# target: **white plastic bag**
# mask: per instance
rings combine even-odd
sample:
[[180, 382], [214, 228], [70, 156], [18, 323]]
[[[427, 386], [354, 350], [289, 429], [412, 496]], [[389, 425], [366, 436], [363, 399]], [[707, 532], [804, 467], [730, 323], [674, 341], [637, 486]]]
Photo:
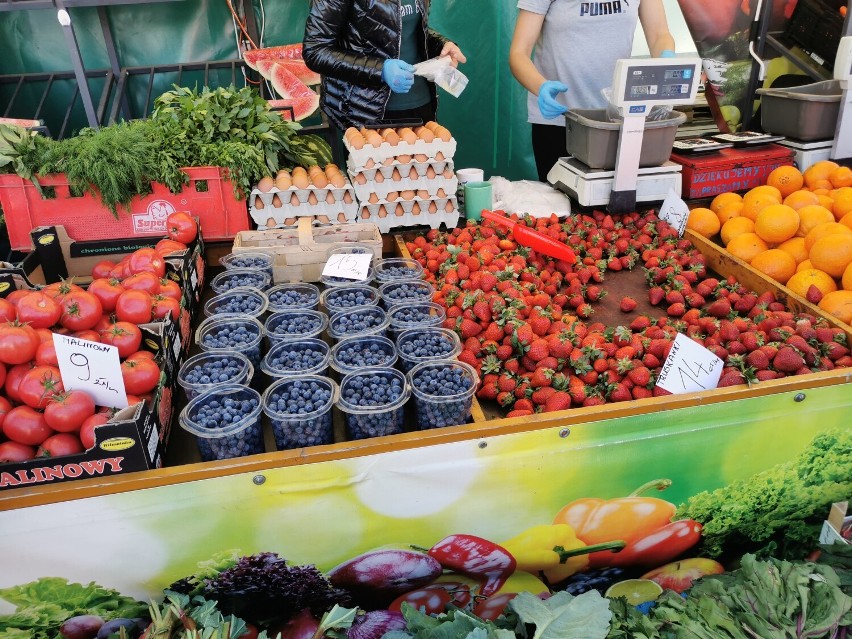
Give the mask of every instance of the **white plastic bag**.
[[468, 83], [468, 78], [456, 68], [451, 65], [451, 60], [449, 56], [441, 56], [418, 63], [414, 65], [415, 70], [413, 74], [421, 76], [433, 82], [454, 97], [459, 97], [466, 87]]
[[510, 181], [502, 177], [495, 176], [490, 178], [495, 203], [495, 209], [500, 209], [509, 213], [528, 214], [534, 217], [548, 217], [553, 213], [560, 217], [568, 216], [571, 212], [571, 204], [569, 199], [566, 195], [547, 184], [535, 181]]
[[[607, 117], [610, 122], [621, 122], [623, 118], [618, 107], [611, 103], [612, 91], [611, 87], [607, 87], [601, 90], [601, 94], [607, 102]], [[664, 105], [654, 105], [649, 111], [646, 117], [646, 121], [664, 121], [670, 119], [673, 108], [671, 105]]]

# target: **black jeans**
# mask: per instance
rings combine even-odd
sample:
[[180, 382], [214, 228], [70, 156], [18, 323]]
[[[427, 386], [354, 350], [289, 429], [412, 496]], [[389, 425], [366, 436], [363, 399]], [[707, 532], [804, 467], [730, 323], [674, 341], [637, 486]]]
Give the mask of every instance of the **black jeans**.
[[547, 175], [559, 158], [567, 156], [566, 145], [566, 127], [560, 126], [538, 124], [532, 123], [532, 145], [539, 181], [546, 182]]

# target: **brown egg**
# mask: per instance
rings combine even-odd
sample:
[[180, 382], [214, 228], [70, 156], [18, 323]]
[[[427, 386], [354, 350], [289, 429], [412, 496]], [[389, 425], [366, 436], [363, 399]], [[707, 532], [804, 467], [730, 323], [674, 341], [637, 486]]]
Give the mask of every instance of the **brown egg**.
[[404, 210], [402, 204], [397, 204], [394, 212], [395, 216], [400, 217], [404, 216]]
[[329, 218], [325, 215], [319, 215], [315, 217], [317, 221], [323, 224], [326, 224], [331, 223], [330, 222]]
[[264, 202], [258, 197], [256, 197], [254, 203], [254, 208], [258, 210], [262, 210], [266, 207], [265, 206]]
[[328, 187], [328, 179], [325, 174], [325, 173], [320, 170], [320, 171], [314, 173], [311, 177], [313, 183], [315, 187], [322, 189]]
[[451, 134], [449, 130], [442, 126], [438, 126], [437, 128], [433, 130], [435, 135], [443, 141], [446, 142], [450, 142], [452, 138]]
[[439, 188], [436, 194], [436, 195], [438, 198], [442, 198], [447, 197], [445, 192], [443, 188]]
[[378, 207], [378, 217], [383, 218], [387, 216], [388, 212], [383, 204]]
[[290, 201], [290, 205], [295, 207], [300, 205], [300, 202], [296, 193], [295, 192], [291, 194]]
[[396, 159], [397, 159], [400, 164], [407, 164], [412, 161], [411, 160], [411, 155], [405, 154], [403, 155], [398, 155]]
[[398, 167], [395, 167], [392, 172], [391, 177], [392, 181], [399, 181], [403, 178], [400, 172]]
[[417, 196], [419, 199], [423, 199], [425, 200], [429, 198], [429, 195], [427, 190], [423, 189], [417, 191]]
[[317, 165], [310, 165], [307, 169], [308, 174], [312, 176], [316, 173], [321, 172], [323, 172], [323, 169]]
[[359, 173], [355, 175], [354, 179], [357, 184], [362, 185], [366, 184], [367, 179], [364, 173]]
[[455, 209], [455, 208], [451, 200], [448, 200], [444, 208], [447, 213], [452, 213]]
[[411, 210], [412, 215], [419, 215], [421, 211], [420, 203], [419, 202], [415, 202]]
[[284, 220], [283, 225], [286, 226], [295, 226], [297, 222], [297, 218], [293, 217], [292, 218], [288, 218]]
[[415, 131], [419, 138], [428, 143], [434, 142], [435, 136], [429, 129], [423, 127], [418, 127]]
[[435, 160], [438, 161], [442, 161], [444, 160], [444, 156], [442, 152], [440, 151], [438, 151], [435, 155]]
[[[370, 215], [369, 211], [365, 210], [360, 214], [360, 220], [365, 220], [370, 219]], [[345, 220], [345, 215], [344, 217], [344, 222]], [[344, 214], [339, 214], [342, 215]]]
[[426, 176], [427, 179], [433, 179], [437, 176], [434, 170], [431, 165], [427, 167]]
[[368, 202], [372, 204], [378, 203], [379, 199], [376, 193], [374, 192], [372, 193], [371, 193], [368, 199]]
[[446, 167], [443, 172], [443, 177], [447, 179], [451, 179], [453, 176], [453, 171], [448, 167]]
[[413, 144], [417, 141], [417, 136], [411, 128], [405, 127], [400, 130], [399, 134], [402, 141], [408, 144]]
[[347, 219], [345, 214], [341, 212], [342, 213], [339, 213], [337, 217], [337, 221], [341, 223], [346, 223]]
[[267, 227], [274, 227], [278, 225], [277, 221], [273, 218], [271, 217], [267, 219], [266, 224]]
[[362, 135], [358, 134], [351, 137], [350, 143], [351, 147], [355, 150], [362, 150], [366, 143], [365, 139]]
[[387, 129], [382, 130], [381, 134], [383, 138], [386, 142], [392, 146], [396, 146], [400, 140], [399, 136], [395, 130], [390, 128], [385, 128]]
[[358, 129], [354, 127], [348, 127], [345, 132], [344, 137], [348, 140], [349, 138], [350, 140], [353, 135], [359, 135]]
[[257, 187], [259, 191], [264, 192], [269, 192], [274, 186], [274, 179], [270, 176], [265, 176], [258, 181]]
[[330, 172], [340, 172], [340, 168], [334, 163], [328, 162], [330, 163], [326, 164], [325, 169], [324, 169], [327, 175]]
[[330, 181], [335, 188], [344, 188], [346, 184], [345, 177], [339, 172], [334, 175], [329, 177]]
[[334, 204], [335, 200], [333, 191], [328, 191], [328, 192], [325, 199], [326, 203], [330, 204]]
[[272, 199], [271, 203], [272, 207], [277, 208], [279, 208], [283, 206], [282, 200], [279, 198], [278, 194], [275, 194]]
[[380, 183], [384, 182], [385, 179], [383, 175], [380, 171], [376, 171], [376, 172], [373, 179], [376, 183]]
[[380, 146], [383, 142], [382, 138], [375, 130], [370, 130], [366, 136], [366, 140], [369, 145], [376, 148]]
[[311, 191], [308, 197], [307, 203], [310, 205], [316, 205], [318, 204], [318, 200], [316, 196], [314, 191]]
[[275, 180], [275, 187], [282, 191], [288, 190], [292, 185], [292, 180], [290, 174], [287, 172], [280, 172]]
[[410, 200], [414, 199], [415, 195], [415, 191], [411, 190], [405, 190], [400, 193], [400, 197], [404, 200]]
[[424, 124], [425, 128], [429, 129], [429, 130], [434, 132], [436, 128], [440, 126], [437, 122], [433, 121], [429, 121]]
[[390, 157], [383, 160], [382, 163], [383, 166], [388, 166], [392, 165], [395, 161], [395, 157]]
[[376, 163], [375, 162], [372, 158], [368, 158], [364, 165], [364, 168], [368, 169], [373, 167]]
[[399, 197], [399, 192], [395, 191], [390, 191], [387, 195], [385, 199], [389, 202], [393, 202], [397, 200]]
[[415, 180], [419, 178], [419, 175], [416, 167], [412, 166], [409, 171], [408, 174], [408, 178], [412, 180]]
[[430, 201], [429, 205], [428, 210], [429, 213], [433, 214], [437, 212], [437, 206], [435, 202], [436, 201]]
[[414, 155], [414, 160], [421, 163], [429, 161], [428, 160], [428, 156], [424, 154], [418, 154]]
[[346, 203], [352, 203], [353, 200], [351, 195], [349, 191], [348, 191], [344, 193], [343, 201]]
[[306, 171], [301, 167], [297, 167], [293, 170], [292, 177], [293, 185], [299, 189], [304, 189], [308, 187], [310, 183], [309, 177]]

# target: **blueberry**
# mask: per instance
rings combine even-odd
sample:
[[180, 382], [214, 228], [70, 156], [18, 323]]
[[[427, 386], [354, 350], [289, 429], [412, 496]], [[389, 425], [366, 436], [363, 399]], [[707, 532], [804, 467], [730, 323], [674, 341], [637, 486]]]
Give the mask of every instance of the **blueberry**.
[[375, 305], [378, 295], [376, 290], [370, 287], [357, 286], [359, 287], [344, 287], [337, 289], [331, 289], [326, 293], [324, 301], [326, 308], [336, 311], [358, 306], [371, 305]]
[[262, 368], [266, 373], [276, 376], [292, 375], [307, 371], [315, 370], [327, 361], [329, 349], [327, 345], [320, 340], [312, 339], [292, 342], [286, 341], [278, 344], [269, 352], [264, 360]]
[[[421, 429], [434, 428], [463, 424], [467, 421], [472, 403], [472, 396], [469, 392], [474, 386], [474, 381], [463, 367], [449, 363], [443, 364], [428, 365], [421, 369], [413, 372], [411, 379], [412, 385], [415, 390], [418, 425]], [[441, 398], [451, 398], [460, 396], [464, 397], [449, 400]]]
[[[248, 419], [258, 409], [259, 401], [256, 393], [250, 389], [244, 388], [229, 393], [225, 398], [220, 400], [216, 391], [211, 391], [195, 400], [195, 404], [188, 405], [189, 421], [198, 427], [211, 432], [212, 437], [198, 437], [199, 450], [203, 461], [231, 458], [264, 452], [262, 432], [259, 420], [256, 415], [253, 421], [233, 432], [227, 432]], [[215, 433], [224, 429], [225, 433]]]
[[276, 310], [310, 308], [314, 308], [318, 302], [319, 298], [318, 292], [314, 287], [308, 288], [296, 285], [292, 288], [278, 287], [269, 293], [268, 297], [270, 307]]
[[[232, 356], [222, 356], [211, 359], [203, 359], [195, 363], [188, 362], [189, 366], [181, 370], [180, 374], [185, 386], [205, 386], [244, 380], [237, 378], [245, 374], [246, 368], [245, 361]], [[191, 399], [198, 394], [197, 390], [187, 389], [187, 398]]]
[[[264, 399], [264, 409], [271, 421], [275, 438], [277, 449], [282, 450], [331, 443], [333, 440], [331, 403], [333, 395], [331, 382], [318, 377], [307, 377], [303, 379], [298, 378], [286, 379], [270, 387]], [[310, 415], [322, 411], [319, 415]]]
[[[393, 434], [402, 432], [404, 404], [392, 409], [385, 408], [399, 401], [405, 392], [401, 380], [390, 372], [373, 372], [355, 373], [345, 379], [341, 391], [341, 397], [345, 404], [362, 409], [351, 412], [344, 410], [347, 429], [350, 439], [360, 439]], [[362, 410], [366, 408], [375, 410]]]
[[335, 363], [342, 368], [350, 371], [368, 367], [375, 367], [390, 366], [395, 362], [396, 356], [393, 344], [388, 340], [371, 337], [367, 338], [353, 338], [342, 341], [335, 351]]
[[235, 317], [230, 318], [223, 318], [203, 332], [200, 345], [205, 350], [220, 350], [229, 349], [243, 353], [252, 362], [253, 366], [258, 366], [260, 362], [260, 332], [257, 325], [246, 322], [241, 322]]
[[262, 313], [264, 308], [264, 300], [262, 295], [244, 291], [240, 289], [221, 294], [209, 302], [208, 315], [219, 314], [244, 314], [256, 316]]
[[238, 255], [230, 256], [227, 268], [250, 268], [265, 269], [271, 267], [272, 261], [270, 257], [250, 254]]
[[445, 315], [442, 308], [438, 305], [430, 302], [424, 302], [397, 306], [393, 307], [389, 313], [391, 328], [396, 331], [406, 330], [407, 328], [436, 326], [444, 321]]
[[413, 279], [418, 277], [422, 274], [421, 270], [413, 267], [405, 266], [393, 266], [389, 267], [384, 267], [382, 271], [382, 276], [388, 280], [407, 279]]
[[376, 307], [370, 306], [366, 307], [355, 307], [349, 311], [341, 311], [333, 316], [330, 326], [333, 333], [340, 336], [352, 336], [356, 335], [383, 332], [383, 328], [386, 324], [386, 315], [383, 310]]
[[241, 287], [253, 287], [263, 289], [267, 285], [268, 279], [267, 274], [263, 272], [247, 273], [232, 273], [227, 271], [221, 276], [217, 276], [214, 290], [225, 291]]
[[311, 337], [322, 332], [325, 323], [323, 314], [313, 311], [281, 311], [269, 317], [266, 322], [266, 332], [270, 340], [277, 341], [289, 336], [304, 336]]

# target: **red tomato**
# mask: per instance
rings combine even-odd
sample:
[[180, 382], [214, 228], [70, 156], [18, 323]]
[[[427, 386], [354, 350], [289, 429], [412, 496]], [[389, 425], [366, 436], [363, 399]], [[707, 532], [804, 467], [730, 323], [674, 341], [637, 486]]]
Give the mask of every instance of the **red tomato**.
[[439, 614], [447, 611], [450, 605], [459, 608], [465, 608], [470, 602], [472, 598], [469, 586], [458, 582], [444, 582], [430, 584], [403, 594], [396, 599], [388, 606], [389, 610], [400, 611], [402, 602], [407, 602], [415, 608], [424, 610], [426, 614]]
[[122, 286], [128, 290], [139, 290], [147, 292], [151, 295], [155, 295], [159, 292], [160, 284], [160, 278], [153, 273], [146, 271], [142, 271], [131, 275], [122, 281]]
[[121, 364], [122, 377], [124, 379], [125, 391], [130, 394], [139, 395], [152, 391], [157, 385], [160, 377], [160, 371], [159, 367], [152, 359], [129, 357]]
[[59, 369], [53, 366], [37, 366], [27, 372], [22, 379], [18, 389], [18, 393], [22, 402], [34, 408], [43, 409], [54, 395], [64, 391]]
[[188, 212], [175, 212], [168, 216], [166, 221], [168, 238], [186, 244], [188, 244], [195, 240], [198, 231], [196, 222]]
[[82, 291], [83, 289], [79, 286], [75, 284], [70, 280], [62, 280], [58, 282], [47, 285], [41, 291], [53, 298], [59, 298], [76, 291]]
[[5, 385], [5, 392], [7, 397], [11, 400], [17, 403], [21, 403], [21, 399], [19, 393], [20, 384], [23, 378], [33, 367], [30, 362], [24, 364], [16, 365], [7, 370]]
[[486, 620], [493, 621], [497, 619], [503, 612], [510, 601], [516, 597], [518, 593], [502, 593], [490, 597], [480, 602], [474, 607], [473, 612], [476, 616]]
[[0, 324], [0, 362], [13, 365], [25, 363], [33, 359], [39, 340], [38, 335], [31, 326], [15, 321]]
[[34, 328], [49, 328], [58, 322], [62, 312], [62, 308], [54, 299], [43, 293], [38, 291], [32, 291], [27, 295], [22, 297], [17, 305], [18, 317], [19, 321], [27, 323]]
[[91, 396], [81, 390], [73, 390], [54, 396], [45, 408], [44, 417], [46, 422], [53, 430], [64, 433], [78, 431], [85, 420], [95, 414], [95, 404]]
[[2, 363], [0, 363], [0, 388], [2, 388], [4, 383], [5, 383], [6, 375], [7, 372], [6, 365]]
[[142, 333], [138, 326], [129, 322], [123, 321], [119, 321], [101, 334], [101, 343], [117, 346], [119, 357], [123, 359], [134, 353], [139, 349], [142, 339]]
[[135, 395], [127, 394], [126, 397], [128, 407], [133, 406], [144, 401], [142, 398]]
[[58, 367], [58, 363], [54, 343], [52, 342], [42, 342], [37, 348], [35, 356], [35, 362], [37, 366], [53, 366]]
[[2, 426], [5, 419], [7, 413], [12, 409], [12, 405], [10, 401], [1, 395], [0, 396], [0, 433], [2, 433]]
[[95, 430], [97, 427], [107, 423], [109, 419], [108, 415], [102, 413], [98, 413], [86, 419], [81, 426], [79, 434], [82, 444], [87, 451], [95, 445]]
[[36, 456], [36, 449], [32, 446], [27, 445], [12, 441], [0, 442], [0, 464], [4, 463], [28, 461]]
[[74, 291], [64, 296], [61, 301], [63, 311], [60, 320], [60, 324], [72, 331], [88, 330], [94, 327], [101, 318], [103, 311], [101, 304], [98, 298], [90, 293], [83, 291]]
[[42, 413], [28, 406], [17, 406], [7, 414], [3, 424], [3, 432], [7, 438], [13, 441], [30, 446], [38, 446], [53, 433], [45, 421]]
[[125, 289], [125, 288], [118, 279], [100, 278], [92, 281], [87, 290], [98, 298], [101, 303], [104, 313], [110, 313], [114, 311], [117, 300], [120, 295]]
[[160, 287], [158, 294], [166, 297], [170, 297], [179, 302], [181, 301], [183, 292], [178, 283], [173, 280], [166, 278], [160, 279]]
[[9, 294], [5, 299], [10, 303], [17, 308], [17, 304], [21, 298], [27, 295], [32, 290], [28, 289], [19, 289], [9, 293]]
[[14, 321], [17, 316], [16, 306], [12, 302], [5, 298], [1, 298], [0, 301], [0, 321]]
[[144, 291], [138, 290], [127, 290], [120, 295], [116, 305], [116, 316], [121, 321], [126, 321], [137, 325], [150, 322], [152, 318], [152, 298], [150, 294]]
[[91, 273], [91, 277], [95, 280], [103, 278], [108, 278], [112, 270], [117, 264], [111, 260], [102, 260], [94, 266]]
[[116, 265], [111, 271], [108, 278], [122, 280], [127, 277], [131, 274], [129, 270], [129, 258], [130, 257], [126, 256], [119, 262]]
[[53, 341], [53, 331], [48, 329], [38, 328], [35, 331], [39, 340], [39, 344], [47, 342], [52, 343]]
[[116, 320], [112, 316], [108, 314], [104, 314], [97, 323], [92, 329], [99, 334], [108, 329], [114, 324]]
[[154, 248], [164, 257], [173, 253], [183, 251], [187, 249], [186, 244], [167, 238], [158, 241]]
[[165, 261], [160, 253], [155, 248], [139, 248], [130, 255], [129, 262], [129, 269], [131, 273], [150, 272], [154, 274], [159, 278], [164, 277], [166, 269]]
[[80, 453], [85, 450], [79, 437], [71, 433], [62, 432], [51, 436], [42, 442], [37, 451], [36, 455], [39, 457], [58, 457]]
[[180, 303], [176, 300], [170, 297], [166, 297], [159, 295], [155, 295], [152, 299], [152, 313], [153, 317], [158, 319], [168, 317], [175, 320], [180, 316]]
[[94, 342], [101, 342], [100, 333], [94, 329], [90, 329], [79, 331], [71, 332], [71, 336], [82, 339]]
[[140, 350], [130, 356], [131, 359], [144, 359], [142, 358], [150, 359], [155, 362], [156, 355], [150, 351]]

